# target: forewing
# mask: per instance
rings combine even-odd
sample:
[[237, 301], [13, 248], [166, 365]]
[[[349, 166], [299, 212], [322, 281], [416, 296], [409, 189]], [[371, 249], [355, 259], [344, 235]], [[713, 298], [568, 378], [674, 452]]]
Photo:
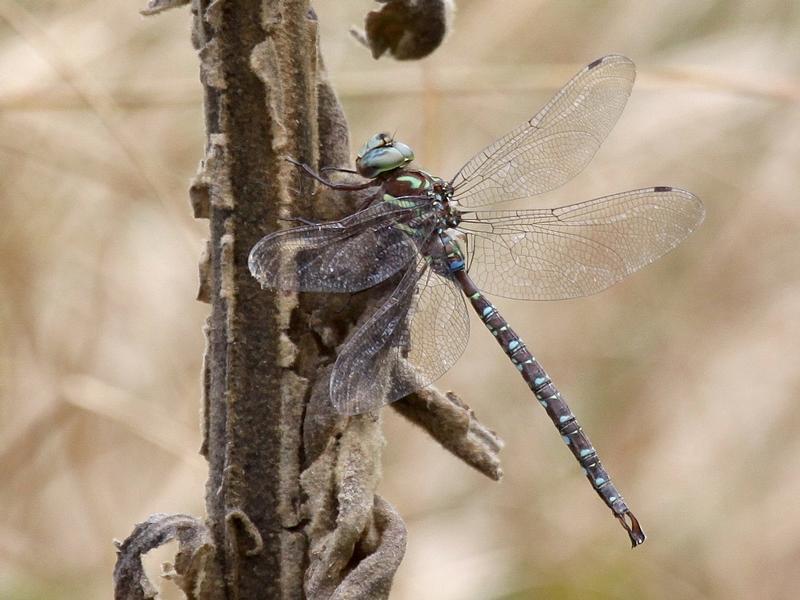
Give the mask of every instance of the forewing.
[[455, 191], [455, 197], [463, 206], [474, 207], [532, 196], [557, 188], [578, 174], [593, 157], [623, 111], [635, 78], [635, 65], [624, 56], [610, 55], [597, 60], [587, 66], [559, 91], [536, 116], [483, 150], [462, 167], [452, 181]]
[[468, 315], [463, 297], [459, 289], [453, 282], [434, 273], [424, 258], [420, 258], [413, 268], [409, 268], [401, 282], [388, 299], [351, 337], [342, 347], [332, 372], [330, 391], [332, 403], [339, 413], [351, 415], [371, 410], [399, 399], [435, 381], [454, 364], [461, 355], [467, 343], [469, 332]]
[[562, 299], [590, 295], [610, 286], [674, 248], [702, 222], [704, 211], [701, 201], [686, 190], [668, 187], [656, 187], [625, 192], [555, 209], [480, 212], [466, 215], [459, 229], [469, 232], [468, 241], [471, 258], [469, 273], [478, 286], [489, 293], [512, 298], [539, 300]]
[[250, 252], [248, 263], [252, 275], [266, 288], [314, 292], [356, 292], [374, 286], [397, 272], [417, 255], [414, 241], [396, 224], [409, 216], [410, 210], [381, 202], [339, 221], [302, 226], [275, 232], [261, 239]]

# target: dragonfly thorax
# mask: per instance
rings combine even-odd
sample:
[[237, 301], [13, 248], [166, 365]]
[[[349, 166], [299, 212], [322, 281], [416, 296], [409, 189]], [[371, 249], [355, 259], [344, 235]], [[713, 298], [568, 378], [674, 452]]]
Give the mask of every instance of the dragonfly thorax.
[[453, 189], [449, 182], [420, 170], [401, 168], [388, 173], [382, 178], [381, 187], [382, 199], [386, 202], [402, 207], [414, 209], [419, 214], [423, 221], [430, 223], [430, 218], [434, 220], [434, 230], [443, 230], [457, 227], [461, 220], [461, 214], [456, 207], [457, 203], [453, 199]]
[[444, 228], [455, 228], [461, 223], [461, 214], [458, 208], [458, 203], [453, 198], [454, 193], [452, 185], [448, 182], [435, 177], [433, 185], [433, 194], [434, 202], [440, 204], [441, 208], [441, 218], [444, 224]]

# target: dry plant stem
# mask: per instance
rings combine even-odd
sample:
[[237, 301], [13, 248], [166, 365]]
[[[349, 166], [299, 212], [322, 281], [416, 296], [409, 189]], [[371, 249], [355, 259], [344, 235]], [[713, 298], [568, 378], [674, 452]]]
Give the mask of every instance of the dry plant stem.
[[215, 558], [224, 579], [218, 583], [222, 598], [303, 598], [303, 569], [307, 548], [300, 505], [299, 475], [302, 459], [301, 437], [304, 401], [309, 375], [293, 360], [299, 352], [287, 329], [298, 298], [260, 290], [247, 268], [248, 251], [263, 234], [276, 228], [283, 211], [292, 212], [310, 208], [291, 204], [288, 192], [292, 175], [281, 157], [286, 154], [300, 155], [316, 163], [318, 137], [317, 114], [317, 32], [306, 2], [199, 1], [195, 6], [195, 40], [201, 60], [201, 76], [206, 91], [207, 156], [193, 188], [193, 204], [199, 217], [207, 213], [210, 221], [208, 288], [211, 303], [204, 377], [206, 401], [204, 453], [209, 463], [206, 502], [208, 521], [217, 550]]
[[[260, 290], [247, 269], [247, 254], [258, 239], [294, 215], [327, 220], [352, 210], [349, 197], [327, 197], [282, 158], [293, 155], [312, 165], [347, 165], [349, 152], [346, 122], [340, 107], [322, 72], [315, 20], [306, 2], [294, 1], [251, 3], [226, 1], [198, 5], [195, 36], [202, 62], [201, 71], [206, 88], [207, 154], [194, 185], [192, 197], [196, 215], [210, 218], [211, 233], [200, 296], [211, 300], [204, 382], [206, 389], [206, 434], [203, 450], [211, 466], [207, 492], [208, 523], [217, 546], [216, 561], [224, 575], [224, 595], [229, 597], [356, 598], [366, 588], [374, 598], [386, 597], [405, 546], [405, 527], [393, 508], [375, 496], [383, 441], [377, 414], [347, 420], [329, 412], [326, 394], [307, 408], [313, 383], [327, 391], [328, 378], [319, 374], [335, 359], [335, 350], [364, 306], [362, 301]], [[375, 555], [392, 558], [375, 562]]]
[[[406, 527], [395, 509], [377, 494], [383, 441], [380, 411], [348, 418], [334, 412], [328, 395], [331, 366], [347, 334], [398, 283], [392, 280], [364, 294], [326, 296], [261, 290], [246, 266], [250, 249], [263, 236], [297, 215], [321, 221], [339, 218], [363, 202], [368, 191], [346, 195], [319, 187], [283, 158], [293, 156], [317, 170], [321, 166], [346, 167], [349, 161], [348, 129], [341, 107], [325, 76], [319, 51], [316, 19], [306, 0], [193, 0], [193, 41], [199, 53], [201, 80], [205, 88], [206, 152], [190, 191], [194, 216], [209, 220], [210, 237], [201, 255], [199, 299], [212, 307], [205, 329], [203, 454], [209, 463], [205, 525], [182, 515], [153, 515], [120, 544], [115, 581], [117, 598], [151, 598], [154, 590], [141, 569], [141, 554], [177, 536], [182, 543], [174, 566], [164, 575], [179, 585], [189, 598], [294, 598], [379, 599], [388, 597], [394, 574], [405, 551]], [[426, 429], [449, 450], [490, 477], [499, 479], [498, 440], [456, 399], [429, 390], [407, 400], [399, 411]], [[181, 3], [153, 1], [146, 10], [155, 12]]]

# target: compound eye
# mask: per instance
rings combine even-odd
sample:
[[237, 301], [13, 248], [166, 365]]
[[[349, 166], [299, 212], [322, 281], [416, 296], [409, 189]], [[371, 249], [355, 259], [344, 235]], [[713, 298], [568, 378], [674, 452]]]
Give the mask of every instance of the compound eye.
[[393, 147], [399, 151], [403, 156], [406, 162], [406, 163], [410, 162], [414, 160], [414, 153], [412, 149], [407, 145], [401, 142], [395, 141], [393, 143]]
[[359, 172], [363, 177], [371, 178], [383, 172], [389, 171], [405, 165], [407, 162], [402, 153], [392, 146], [385, 146], [369, 150], [355, 162]]
[[391, 145], [391, 137], [386, 133], [382, 132], [372, 136], [360, 149], [357, 155], [359, 158], [363, 157], [371, 150]]

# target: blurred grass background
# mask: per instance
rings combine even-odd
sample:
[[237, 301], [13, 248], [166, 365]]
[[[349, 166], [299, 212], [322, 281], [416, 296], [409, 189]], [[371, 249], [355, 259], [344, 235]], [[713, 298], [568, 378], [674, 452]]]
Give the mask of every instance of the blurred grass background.
[[[555, 205], [648, 185], [684, 186], [704, 199], [708, 213], [704, 226], [676, 251], [618, 286], [595, 297], [555, 303], [530, 303], [499, 299], [498, 304], [559, 384], [650, 537], [644, 547], [630, 552], [625, 534], [589, 488], [542, 411], [482, 328], [476, 324], [467, 354], [440, 384], [456, 391], [505, 439], [503, 482], [494, 484], [461, 464], [391, 411], [386, 411], [387, 448], [381, 493], [407, 518], [410, 544], [392, 595], [398, 599], [797, 598], [800, 593], [800, 372], [797, 364], [800, 327], [800, 4], [783, 0], [459, 1], [453, 32], [435, 55], [419, 63], [376, 62], [346, 34], [370, 3], [334, 2], [317, 4], [325, 61], [351, 122], [353, 147], [378, 130], [397, 131], [429, 171], [448, 177], [480, 148], [533, 114], [580, 66], [611, 51], [626, 54], [639, 65], [639, 78], [623, 118], [584, 175], [535, 204]], [[152, 512], [203, 512], [205, 465], [197, 454], [201, 328], [208, 307], [195, 302], [196, 268], [207, 225], [191, 218], [186, 189], [204, 149], [201, 94], [187, 8], [142, 20], [136, 3], [113, 0], [1, 0], [0, 5], [0, 424], [0, 599], [108, 598], [114, 557], [112, 543]], [[171, 557], [167, 548], [148, 557], [151, 567]]]

